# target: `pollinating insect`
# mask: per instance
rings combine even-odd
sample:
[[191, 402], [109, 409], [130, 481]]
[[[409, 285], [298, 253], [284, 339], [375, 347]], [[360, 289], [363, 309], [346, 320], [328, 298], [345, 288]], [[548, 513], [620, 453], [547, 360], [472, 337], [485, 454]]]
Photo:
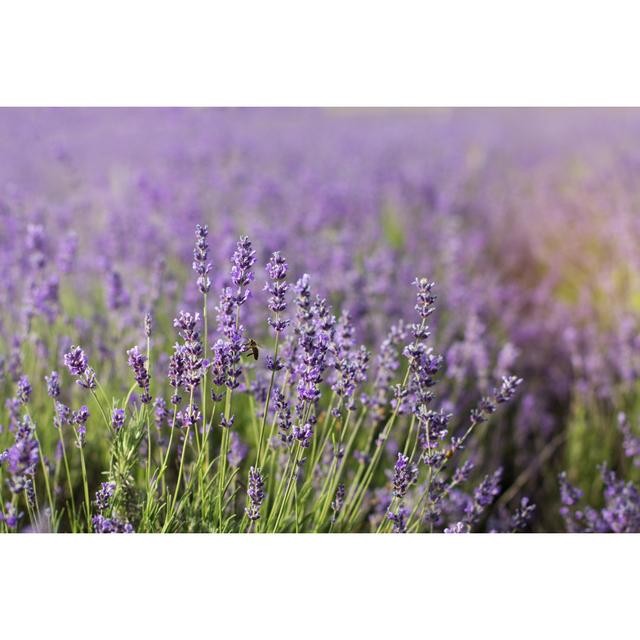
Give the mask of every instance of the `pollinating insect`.
[[243, 355], [248, 356], [253, 356], [254, 360], [258, 361], [259, 355], [259, 346], [257, 342], [253, 339], [249, 339], [247, 343], [243, 352]]

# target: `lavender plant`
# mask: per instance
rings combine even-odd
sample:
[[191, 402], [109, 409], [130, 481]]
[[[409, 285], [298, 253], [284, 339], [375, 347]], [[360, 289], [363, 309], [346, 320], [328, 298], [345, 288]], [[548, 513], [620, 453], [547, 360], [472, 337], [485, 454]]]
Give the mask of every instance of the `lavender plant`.
[[[416, 319], [402, 335], [406, 341], [391, 372], [385, 359], [379, 360], [379, 376], [371, 387], [368, 350], [356, 343], [356, 331], [346, 310], [337, 321], [327, 300], [313, 293], [310, 276], [304, 274], [295, 285], [295, 325], [282, 343], [290, 320], [284, 315], [288, 307], [287, 261], [276, 251], [267, 262], [265, 325], [273, 332], [273, 354], [248, 336], [240, 313], [250, 302], [256, 252], [248, 238], [241, 236], [231, 260], [229, 284], [222, 282], [216, 332], [204, 338], [200, 312], [181, 311], [172, 323], [178, 339], [170, 354], [150, 350], [150, 314], [140, 329], [147, 339], [147, 356], [136, 346], [120, 355], [119, 371], [127, 364], [136, 380], [124, 395], [108, 395], [82, 347], [70, 345], [61, 360], [81, 390], [81, 396], [55, 372], [42, 376], [41, 394], [54, 400], [54, 424], [45, 420], [39, 429], [58, 432], [56, 466], [43, 462], [48, 453], [41, 446], [27, 407], [35, 394], [27, 374], [18, 377], [11, 409], [15, 442], [2, 456], [10, 498], [2, 518], [4, 530], [18, 529], [24, 508], [31, 529], [41, 529], [43, 512], [52, 531], [92, 531], [102, 533], [169, 531], [375, 531], [470, 530], [478, 524], [499, 491], [499, 472], [467, 488], [473, 466], [470, 460], [454, 467], [474, 429], [513, 397], [521, 379], [504, 376], [501, 386], [469, 413], [467, 429], [458, 433], [449, 427], [450, 414], [430, 409], [442, 360], [426, 343], [429, 333], [426, 321], [435, 309], [434, 283], [416, 278]], [[194, 265], [201, 294], [209, 291], [205, 225], [197, 227]], [[391, 492], [383, 514], [375, 506], [379, 491]], [[85, 404], [71, 410], [75, 402], [90, 402], [98, 408], [98, 416]], [[385, 467], [395, 458], [394, 470], [386, 475]]]

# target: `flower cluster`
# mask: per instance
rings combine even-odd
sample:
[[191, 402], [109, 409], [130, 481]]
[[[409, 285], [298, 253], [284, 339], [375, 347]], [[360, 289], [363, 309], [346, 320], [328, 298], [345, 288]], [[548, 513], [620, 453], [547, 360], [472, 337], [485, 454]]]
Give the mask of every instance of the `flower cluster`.
[[249, 477], [247, 493], [249, 504], [245, 510], [248, 519], [253, 522], [257, 521], [260, 517], [260, 509], [265, 497], [264, 488], [264, 482], [263, 477], [259, 469], [257, 469], [252, 466], [249, 472]]
[[284, 312], [287, 306], [286, 297], [288, 286], [286, 280], [288, 265], [284, 257], [278, 252], [274, 252], [266, 268], [268, 276], [270, 280], [265, 286], [265, 290], [269, 292], [268, 307], [275, 315], [268, 318], [268, 323], [276, 333], [281, 333], [288, 327], [290, 320], [280, 317], [280, 314]]
[[202, 294], [207, 294], [211, 287], [211, 281], [208, 275], [212, 267], [211, 263], [207, 262], [209, 249], [207, 240], [208, 232], [208, 226], [198, 224], [196, 227], [196, 244], [193, 253], [193, 270], [198, 274], [197, 283], [199, 289]]
[[144, 355], [140, 353], [139, 348], [136, 346], [127, 351], [128, 363], [133, 371], [135, 379], [139, 386], [143, 391], [140, 399], [143, 404], [147, 404], [151, 401], [150, 390], [150, 377], [145, 363], [147, 359]]
[[76, 376], [76, 383], [84, 388], [92, 390], [96, 388], [97, 384], [94, 370], [88, 366], [88, 358], [81, 347], [72, 345], [69, 352], [64, 355], [64, 363], [72, 375]]

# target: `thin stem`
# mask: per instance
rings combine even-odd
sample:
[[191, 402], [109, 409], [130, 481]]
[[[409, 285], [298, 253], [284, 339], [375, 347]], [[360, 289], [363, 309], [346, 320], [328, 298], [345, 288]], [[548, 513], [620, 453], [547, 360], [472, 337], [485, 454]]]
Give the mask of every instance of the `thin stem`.
[[91, 532], [91, 514], [89, 493], [87, 476], [85, 460], [82, 446], [80, 446], [80, 455], [82, 474], [84, 491], [86, 515], [87, 519], [88, 531]]
[[[262, 450], [264, 435], [271, 395], [274, 383], [277, 364], [278, 359], [279, 339], [280, 332], [276, 332], [274, 352], [274, 360], [268, 389], [260, 427], [256, 460], [256, 467], [261, 467], [263, 462], [262, 457]], [[278, 318], [278, 314], [276, 314], [276, 322]]]

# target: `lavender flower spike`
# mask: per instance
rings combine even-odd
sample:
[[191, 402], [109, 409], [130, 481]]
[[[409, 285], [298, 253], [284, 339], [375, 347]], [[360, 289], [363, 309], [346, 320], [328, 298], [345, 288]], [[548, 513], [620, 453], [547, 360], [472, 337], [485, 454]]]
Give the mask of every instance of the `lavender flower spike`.
[[129, 365], [133, 370], [136, 381], [141, 389], [143, 389], [143, 393], [140, 398], [142, 403], [146, 404], [150, 402], [151, 398], [149, 390], [150, 388], [150, 377], [145, 365], [146, 357], [140, 353], [139, 348], [136, 346], [127, 351]]
[[265, 496], [264, 489], [264, 481], [260, 470], [251, 466], [249, 473], [249, 479], [247, 492], [249, 500], [249, 504], [245, 510], [248, 519], [253, 522], [256, 521], [260, 518], [260, 509]]
[[203, 226], [196, 224], [196, 244], [193, 253], [193, 270], [198, 274], [197, 283], [199, 289], [202, 294], [207, 294], [211, 286], [211, 281], [208, 275], [210, 273], [212, 265], [207, 262], [208, 254], [208, 241], [207, 243], [208, 228], [207, 224]]
[[115, 433], [117, 433], [121, 430], [124, 425], [125, 417], [125, 413], [124, 409], [120, 408], [114, 408], [112, 415], [112, 420], [111, 425]]
[[394, 467], [393, 486], [393, 495], [399, 498], [404, 498], [409, 487], [416, 479], [418, 474], [418, 468], [409, 461], [409, 457], [400, 452], [397, 454], [397, 461]]
[[56, 371], [52, 371], [49, 376], [45, 376], [45, 380], [47, 384], [47, 393], [49, 397], [53, 398], [57, 398], [60, 394], [60, 387], [59, 376]]
[[87, 389], [95, 389], [97, 385], [95, 378], [95, 373], [93, 369], [88, 366], [88, 360], [86, 355], [80, 346], [76, 346], [72, 345], [69, 352], [65, 354], [63, 360], [65, 365], [69, 370], [71, 374], [77, 377], [76, 383]]
[[276, 333], [281, 333], [286, 329], [291, 320], [280, 318], [279, 314], [286, 310], [286, 295], [288, 288], [286, 281], [288, 266], [286, 261], [279, 252], [274, 252], [269, 262], [266, 267], [267, 273], [272, 282], [265, 283], [265, 289], [270, 295], [268, 302], [269, 309], [276, 315], [268, 318], [268, 323]]
[[250, 292], [247, 288], [254, 278], [254, 273], [250, 270], [256, 260], [255, 253], [247, 236], [241, 236], [237, 244], [237, 248], [233, 255], [232, 260], [231, 278], [233, 283], [238, 289], [234, 297], [234, 301], [237, 306], [241, 306], [248, 299]]

